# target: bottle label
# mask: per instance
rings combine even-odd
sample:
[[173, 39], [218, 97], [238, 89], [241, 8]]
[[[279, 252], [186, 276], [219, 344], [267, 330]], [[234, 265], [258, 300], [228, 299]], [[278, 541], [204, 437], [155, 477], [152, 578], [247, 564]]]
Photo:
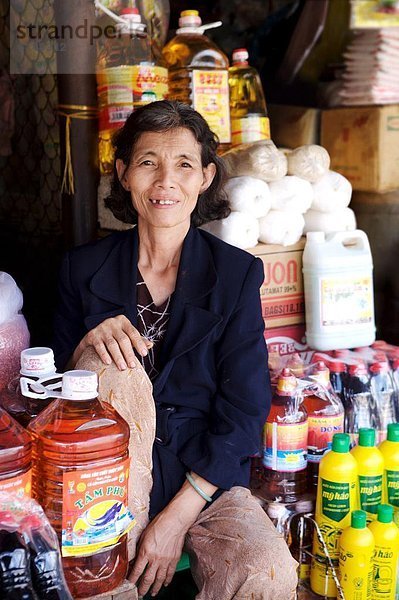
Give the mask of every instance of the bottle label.
[[135, 65], [126, 67], [116, 67], [105, 69], [97, 74], [99, 106], [100, 104], [99, 127], [100, 131], [118, 128], [124, 123], [134, 108], [156, 100], [163, 100], [168, 94], [168, 73], [166, 68], [153, 65]]
[[399, 471], [385, 470], [385, 476], [387, 495], [387, 502], [395, 507], [399, 507]]
[[220, 143], [229, 143], [231, 139], [230, 126], [230, 110], [229, 97], [228, 74], [228, 70], [206, 70], [194, 69], [192, 73], [193, 103], [194, 108], [204, 117], [212, 131], [218, 136]]
[[270, 139], [270, 123], [268, 118], [254, 115], [255, 116], [248, 116], [244, 118], [231, 118], [231, 140], [233, 146], [245, 143], [249, 143], [261, 140]]
[[326, 327], [347, 326], [371, 324], [373, 319], [373, 289], [371, 276], [358, 277], [354, 276], [352, 277], [331, 279], [329, 278], [321, 278], [321, 326]]
[[339, 563], [340, 582], [343, 589], [344, 597], [350, 599], [371, 600], [373, 572], [373, 565], [372, 560], [374, 552], [373, 547], [368, 548], [365, 546], [360, 549], [349, 545], [345, 548], [340, 542]]
[[308, 462], [319, 463], [327, 450], [331, 449], [332, 445], [332, 439], [334, 434], [343, 432], [344, 414], [337, 414], [339, 415], [317, 417], [313, 416], [308, 416]]
[[129, 459], [126, 459], [115, 466], [85, 471], [68, 471], [63, 474], [63, 503], [62, 526], [62, 538], [61, 542], [62, 556], [77, 556], [90, 555], [101, 551], [105, 548], [113, 545], [135, 525], [135, 520], [128, 508], [127, 495], [128, 491]]
[[377, 514], [378, 505], [382, 503], [382, 475], [378, 476], [359, 476], [359, 486], [360, 508], [368, 513]]
[[264, 457], [263, 461], [266, 468], [276, 471], [287, 472], [293, 472], [300, 471], [306, 468], [307, 464], [307, 435], [308, 429], [307, 422], [288, 424], [279, 424], [274, 422], [272, 423], [266, 423], [265, 431]]
[[30, 497], [31, 495], [31, 468], [28, 471], [18, 476], [6, 479], [0, 481], [0, 492], [13, 493], [17, 498]]
[[373, 600], [390, 600], [395, 598], [395, 593], [397, 569], [397, 565], [398, 549], [393, 545], [384, 546], [377, 543], [375, 547], [373, 562], [373, 571], [372, 594]]
[[321, 478], [321, 492], [322, 514], [329, 519], [338, 523], [342, 521], [350, 512], [350, 484], [346, 482], [344, 483], [340, 483], [331, 481]]

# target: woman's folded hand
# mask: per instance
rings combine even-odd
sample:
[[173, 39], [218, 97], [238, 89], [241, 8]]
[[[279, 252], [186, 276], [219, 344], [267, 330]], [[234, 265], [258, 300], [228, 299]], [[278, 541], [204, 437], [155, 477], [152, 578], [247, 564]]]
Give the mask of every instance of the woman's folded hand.
[[146, 356], [153, 343], [145, 338], [141, 336], [139, 332], [124, 315], [119, 315], [107, 319], [87, 333], [76, 348], [72, 357], [72, 368], [77, 362], [84, 351], [88, 346], [92, 346], [95, 350], [103, 362], [107, 365], [114, 361], [117, 366], [120, 370], [125, 370], [127, 367], [134, 368], [135, 364], [134, 357], [134, 349], [142, 356]]

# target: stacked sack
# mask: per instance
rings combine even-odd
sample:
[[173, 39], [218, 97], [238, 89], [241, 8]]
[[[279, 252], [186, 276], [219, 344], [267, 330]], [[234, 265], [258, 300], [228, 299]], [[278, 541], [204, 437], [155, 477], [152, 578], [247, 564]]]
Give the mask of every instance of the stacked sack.
[[206, 223], [202, 228], [229, 243], [243, 249], [253, 247], [259, 242], [286, 245], [295, 244], [306, 231], [319, 231], [354, 230], [356, 226], [354, 214], [348, 207], [351, 197], [351, 184], [342, 175], [329, 170], [330, 158], [327, 151], [320, 146], [312, 145], [302, 146], [294, 150], [279, 150], [271, 140], [264, 140], [248, 145], [238, 146], [223, 155], [229, 178], [225, 188], [232, 211], [226, 219]]

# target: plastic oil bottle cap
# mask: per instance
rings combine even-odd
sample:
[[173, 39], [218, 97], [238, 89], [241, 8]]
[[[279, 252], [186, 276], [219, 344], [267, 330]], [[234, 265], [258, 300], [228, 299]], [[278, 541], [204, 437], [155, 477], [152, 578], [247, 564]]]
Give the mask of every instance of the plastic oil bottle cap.
[[202, 23], [202, 21], [198, 10], [185, 10], [181, 11], [179, 21], [179, 27], [199, 27]]
[[350, 442], [350, 437], [348, 434], [342, 433], [337, 433], [339, 434], [334, 434], [332, 444], [332, 450], [338, 453], [345, 453], [349, 452]]
[[369, 447], [373, 447], [375, 444], [375, 430], [371, 428], [360, 428], [359, 431], [359, 446]]
[[20, 372], [22, 375], [29, 376], [40, 377], [49, 373], [52, 373], [56, 371], [54, 361], [54, 354], [51, 348], [43, 347], [35, 347], [26, 349], [21, 352], [21, 368]]
[[357, 529], [363, 529], [366, 527], [367, 517], [366, 512], [362, 510], [354, 510], [351, 515], [351, 527]]
[[248, 61], [249, 55], [247, 49], [243, 48], [238, 48], [233, 51], [232, 56], [232, 62], [235, 63], [243, 63]]
[[65, 372], [62, 378], [62, 397], [66, 399], [79, 400], [86, 400], [96, 398], [98, 394], [98, 380], [97, 375], [95, 372], [84, 370], [74, 370]]
[[388, 441], [399, 442], [399, 423], [390, 423], [387, 429], [388, 431], [387, 435], [387, 439]]
[[393, 519], [393, 507], [389, 505], [385, 504], [382, 504], [378, 506], [377, 513], [377, 518], [379, 522], [386, 523], [391, 523]]

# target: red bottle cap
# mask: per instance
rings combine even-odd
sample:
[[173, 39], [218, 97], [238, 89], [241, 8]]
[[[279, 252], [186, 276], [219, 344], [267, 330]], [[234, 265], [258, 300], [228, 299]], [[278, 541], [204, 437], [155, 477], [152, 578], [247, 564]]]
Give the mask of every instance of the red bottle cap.
[[332, 359], [330, 360], [329, 360], [327, 365], [331, 373], [342, 373], [346, 371], [346, 366], [344, 362], [337, 360]]
[[243, 48], [238, 48], [233, 51], [232, 56], [232, 60], [233, 64], [236, 63], [245, 63], [248, 61], [249, 55], [247, 49]]
[[350, 375], [357, 376], [366, 375], [367, 373], [367, 369], [365, 363], [361, 361], [357, 362], [359, 363], [349, 364], [348, 367], [348, 371]]

